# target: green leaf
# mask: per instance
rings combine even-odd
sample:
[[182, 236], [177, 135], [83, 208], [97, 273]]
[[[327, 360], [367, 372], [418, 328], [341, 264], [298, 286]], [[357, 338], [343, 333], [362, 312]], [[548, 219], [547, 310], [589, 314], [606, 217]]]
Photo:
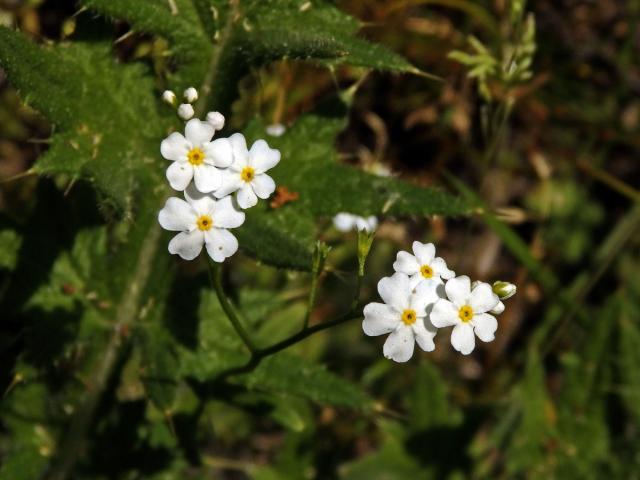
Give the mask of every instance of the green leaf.
[[0, 230], [0, 269], [12, 270], [16, 267], [18, 260], [18, 254], [22, 242], [22, 238], [16, 230], [9, 228], [4, 228]]
[[54, 47], [40, 47], [27, 40], [20, 34], [3, 27], [0, 30], [0, 63], [6, 71], [12, 84], [22, 92], [24, 100], [45, 115], [56, 127], [49, 150], [38, 160], [33, 170], [41, 174], [67, 174], [74, 180], [80, 178], [87, 180], [115, 206], [128, 213], [132, 208], [132, 191], [146, 177], [153, 176], [160, 185], [162, 163], [156, 153], [158, 144], [163, 134], [153, 94], [153, 84], [141, 65], [122, 65], [115, 62], [110, 56], [110, 43], [75, 44], [60, 44]]
[[157, 0], [144, 0], [137, 2], [122, 0], [82, 0], [84, 5], [108, 17], [125, 19], [136, 30], [156, 34], [168, 39], [178, 68], [175, 74], [169, 73], [169, 79], [179, 89], [198, 84], [211, 95], [200, 103], [201, 109], [229, 111], [232, 101], [236, 98], [239, 80], [255, 68], [283, 58], [310, 60], [330, 65], [345, 64], [398, 72], [421, 73], [402, 57], [381, 46], [370, 43], [357, 37], [359, 22], [326, 1], [278, 0], [223, 1], [219, 0], [176, 0], [177, 12], [172, 13], [168, 2]]
[[[283, 159], [271, 172], [277, 184], [299, 194], [299, 199], [276, 210], [268, 209], [265, 205], [249, 212], [246, 223], [237, 232], [242, 246], [248, 253], [269, 264], [308, 271], [311, 266], [311, 255], [317, 234], [314, 225], [315, 220], [322, 217], [330, 217], [343, 211], [365, 216], [372, 215], [460, 215], [468, 212], [466, 204], [458, 198], [436, 189], [415, 186], [394, 178], [371, 175], [353, 167], [339, 164], [333, 144], [338, 134], [346, 125], [344, 117], [325, 116], [320, 114], [310, 114], [302, 117], [282, 137], [269, 139], [271, 146], [280, 150]], [[265, 126], [257, 119], [246, 130], [247, 138], [254, 139], [264, 137]]]
[[358, 387], [338, 377], [321, 366], [295, 356], [284, 353], [280, 353], [265, 359], [255, 371], [243, 377], [242, 381], [249, 389], [265, 389], [300, 396], [321, 404], [328, 404], [366, 410], [371, 409], [373, 405], [371, 399]]

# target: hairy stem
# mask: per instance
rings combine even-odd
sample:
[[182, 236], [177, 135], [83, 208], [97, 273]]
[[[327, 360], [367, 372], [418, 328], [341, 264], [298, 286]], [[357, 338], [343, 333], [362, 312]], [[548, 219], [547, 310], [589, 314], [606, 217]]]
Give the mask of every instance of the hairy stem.
[[157, 224], [153, 224], [144, 244], [141, 249], [136, 268], [116, 312], [113, 333], [98, 365], [92, 377], [92, 384], [84, 400], [78, 408], [65, 435], [62, 440], [59, 449], [60, 454], [44, 477], [48, 480], [63, 480], [69, 477], [76, 463], [83, 453], [87, 442], [87, 436], [100, 401], [108, 385], [123, 348], [126, 343], [122, 334], [134, 321], [138, 313], [140, 306], [141, 295], [150, 275], [153, 264], [153, 259], [157, 250], [161, 231]]

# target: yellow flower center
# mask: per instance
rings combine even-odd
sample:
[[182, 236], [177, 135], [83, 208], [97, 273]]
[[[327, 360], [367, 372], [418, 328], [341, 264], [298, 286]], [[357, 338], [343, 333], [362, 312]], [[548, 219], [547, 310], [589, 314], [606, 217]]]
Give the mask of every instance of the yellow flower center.
[[243, 168], [240, 175], [242, 180], [247, 183], [252, 181], [253, 180], [255, 176], [255, 172], [254, 168], [248, 166]]
[[425, 279], [429, 279], [433, 277], [433, 272], [432, 268], [428, 265], [421, 265], [420, 272]]
[[464, 322], [468, 322], [471, 321], [474, 315], [473, 309], [470, 306], [466, 305], [459, 309], [458, 317]]
[[417, 318], [417, 316], [415, 310], [411, 309], [405, 309], [402, 314], [402, 318], [401, 316], [402, 322], [406, 325], [411, 325], [416, 322]]
[[202, 215], [197, 219], [196, 223], [199, 230], [204, 231], [210, 230], [213, 226], [213, 222], [212, 218], [208, 215]]
[[201, 165], [204, 161], [205, 156], [203, 151], [199, 148], [198, 149], [197, 147], [190, 150], [187, 155], [189, 163], [193, 164], [191, 165], [197, 166]]

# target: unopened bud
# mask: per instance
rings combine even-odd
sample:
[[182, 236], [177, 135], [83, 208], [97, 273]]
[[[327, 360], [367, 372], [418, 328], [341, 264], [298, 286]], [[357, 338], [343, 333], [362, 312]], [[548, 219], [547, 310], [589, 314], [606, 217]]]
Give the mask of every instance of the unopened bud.
[[175, 106], [176, 100], [176, 96], [174, 92], [170, 90], [165, 90], [162, 95], [162, 100], [166, 103], [172, 106]]
[[517, 289], [516, 285], [508, 282], [500, 281], [495, 281], [492, 288], [494, 293], [502, 300], [508, 299], [509, 298], [516, 294]]
[[323, 271], [324, 267], [325, 261], [331, 249], [332, 248], [323, 242], [318, 240], [316, 243], [312, 259], [312, 269], [313, 273], [317, 276]]
[[185, 102], [192, 103], [198, 100], [198, 94], [197, 90], [193, 87], [188, 87], [184, 92], [184, 99], [187, 101]]
[[367, 257], [368, 257], [375, 234], [375, 231], [368, 231], [365, 229], [359, 229], [358, 234], [358, 251], [359, 275], [360, 277], [364, 276], [364, 269]]
[[219, 112], [209, 112], [206, 117], [206, 122], [212, 126], [216, 130], [223, 130], [225, 123], [225, 117]]
[[193, 107], [189, 104], [181, 104], [178, 108], [178, 114], [184, 121], [191, 119], [194, 115], [194, 111]]
[[283, 135], [285, 133], [286, 129], [286, 128], [283, 124], [277, 123], [278, 124], [273, 124], [266, 127], [266, 133], [271, 136], [275, 137], [279, 137]]

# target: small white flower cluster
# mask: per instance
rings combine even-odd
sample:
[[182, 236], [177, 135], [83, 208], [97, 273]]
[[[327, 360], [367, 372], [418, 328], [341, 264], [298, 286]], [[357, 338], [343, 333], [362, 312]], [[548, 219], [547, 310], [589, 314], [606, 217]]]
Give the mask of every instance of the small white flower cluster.
[[[455, 350], [467, 355], [474, 351], [476, 335], [483, 343], [492, 341], [498, 325], [494, 315], [504, 311], [504, 306], [490, 285], [483, 282], [471, 282], [468, 276], [457, 276], [447, 266], [445, 261], [437, 256], [433, 243], [423, 244], [416, 241], [413, 245], [413, 254], [403, 251], [399, 252], [393, 266], [396, 273], [379, 281], [378, 291], [384, 303], [370, 303], [364, 307], [363, 329], [365, 334], [372, 336], [390, 334], [385, 342], [383, 349], [384, 356], [397, 362], [406, 362], [412, 357], [415, 342], [425, 351], [435, 350], [434, 338], [439, 328], [452, 326], [451, 343]], [[515, 294], [515, 286], [502, 282], [509, 287], [502, 288], [511, 294]], [[509, 297], [501, 294], [503, 299]]]
[[[222, 262], [238, 250], [238, 241], [229, 229], [240, 227], [244, 222], [246, 214], [240, 210], [255, 206], [259, 199], [267, 199], [275, 190], [275, 182], [266, 172], [280, 162], [280, 152], [269, 147], [264, 140], [258, 140], [248, 149], [244, 135], [236, 133], [227, 138], [212, 140], [216, 131], [224, 128], [225, 118], [220, 112], [208, 112], [205, 121], [191, 118], [194, 114], [182, 115], [181, 108], [198, 99], [197, 89], [191, 87], [184, 92], [184, 97], [189, 103], [178, 106], [178, 115], [187, 121], [184, 134], [175, 131], [161, 142], [160, 151], [163, 157], [171, 162], [166, 173], [169, 183], [173, 189], [184, 192], [185, 200], [175, 197], [169, 198], [157, 217], [163, 229], [180, 232], [169, 242], [168, 251], [186, 260], [197, 258], [204, 245], [212, 260]], [[175, 106], [175, 93], [166, 90], [161, 97], [168, 103]]]

